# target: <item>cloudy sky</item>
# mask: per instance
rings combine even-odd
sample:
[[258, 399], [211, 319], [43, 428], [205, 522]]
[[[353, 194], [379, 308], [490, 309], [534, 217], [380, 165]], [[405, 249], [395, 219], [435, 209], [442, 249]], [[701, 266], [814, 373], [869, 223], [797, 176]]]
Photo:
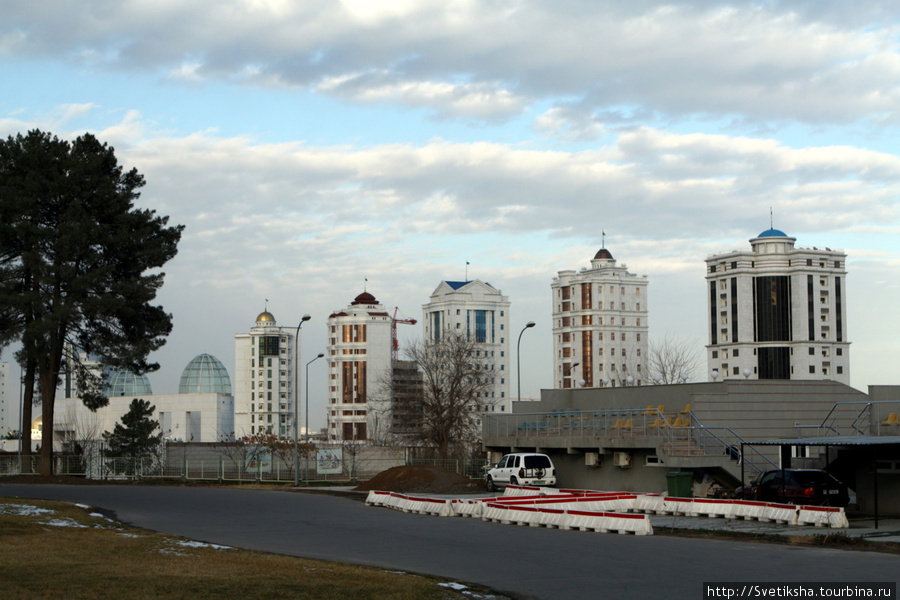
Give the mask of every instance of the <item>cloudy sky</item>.
[[[446, 0], [215, 0], [100, 0], [88, 2], [4, 2], [0, 34], [0, 136], [39, 128], [69, 139], [88, 131], [114, 146], [121, 163], [146, 175], [141, 203], [186, 226], [178, 256], [169, 265], [160, 301], [174, 316], [175, 329], [166, 347], [154, 356], [163, 369], [150, 377], [156, 393], [175, 393], [182, 368], [201, 351], [217, 355], [234, 375], [234, 334], [247, 331], [266, 303], [281, 325], [294, 326], [305, 312], [303, 361], [325, 350], [325, 318], [367, 288], [386, 306], [415, 319], [441, 279], [479, 278], [501, 289], [512, 303], [512, 330], [537, 322], [522, 340], [523, 396], [534, 397], [551, 384], [550, 281], [559, 270], [587, 267], [606, 231], [606, 247], [633, 272], [649, 276], [651, 339], [669, 335], [702, 347], [706, 343], [704, 259], [712, 253], [749, 248], [748, 240], [773, 224], [806, 247], [826, 246], [847, 251], [851, 384], [863, 391], [868, 384], [900, 384], [900, 283], [900, 8], [892, 2], [721, 2]], [[310, 366], [313, 418], [324, 424], [324, 363]], [[419, 328], [402, 326], [406, 339], [422, 337]]]

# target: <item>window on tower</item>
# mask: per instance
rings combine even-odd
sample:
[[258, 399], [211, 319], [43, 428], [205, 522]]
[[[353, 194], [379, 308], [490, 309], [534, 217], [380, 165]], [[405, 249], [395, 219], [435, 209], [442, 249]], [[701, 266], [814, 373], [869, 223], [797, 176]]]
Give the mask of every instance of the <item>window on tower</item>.
[[279, 336], [259, 336], [259, 356], [277, 356], [279, 353]]

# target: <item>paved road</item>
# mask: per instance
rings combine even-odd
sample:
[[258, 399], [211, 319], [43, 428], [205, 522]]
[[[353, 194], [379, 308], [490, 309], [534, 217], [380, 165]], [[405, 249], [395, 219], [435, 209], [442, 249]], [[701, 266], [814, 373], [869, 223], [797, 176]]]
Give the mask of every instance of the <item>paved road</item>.
[[370, 507], [347, 497], [273, 491], [149, 486], [76, 486], [0, 484], [0, 496], [67, 500], [89, 504], [114, 512], [124, 523], [208, 542], [304, 557], [341, 561], [436, 575], [476, 583], [521, 599], [663, 598], [697, 600], [703, 598], [703, 582], [753, 582], [896, 581], [900, 566], [900, 557], [885, 554], [657, 536], [629, 536], [509, 526], [472, 519], [423, 516]]

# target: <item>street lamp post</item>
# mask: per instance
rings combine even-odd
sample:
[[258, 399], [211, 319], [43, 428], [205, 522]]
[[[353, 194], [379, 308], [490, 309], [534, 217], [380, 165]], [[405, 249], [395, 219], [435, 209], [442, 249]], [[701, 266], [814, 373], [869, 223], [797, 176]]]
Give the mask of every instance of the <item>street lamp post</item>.
[[324, 357], [324, 353], [320, 353], [313, 359], [306, 363], [305, 384], [306, 388], [305, 407], [305, 422], [306, 442], [305, 473], [305, 477], [308, 486], [309, 482], [309, 453], [310, 447], [309, 418], [309, 365], [319, 359]]
[[298, 394], [299, 390], [298, 379], [299, 374], [298, 367], [298, 359], [300, 352], [300, 331], [303, 323], [311, 319], [309, 313], [302, 316], [300, 323], [297, 325], [294, 348], [294, 383], [293, 387], [294, 395], [294, 438], [295, 446], [294, 485], [299, 487], [299, 445], [298, 440], [299, 436], [298, 427], [299, 407]]
[[531, 328], [535, 326], [535, 322], [529, 321], [521, 331], [518, 337], [517, 344], [517, 396], [518, 396], [517, 400], [521, 402], [521, 380], [520, 357], [520, 345], [522, 336], [526, 329]]

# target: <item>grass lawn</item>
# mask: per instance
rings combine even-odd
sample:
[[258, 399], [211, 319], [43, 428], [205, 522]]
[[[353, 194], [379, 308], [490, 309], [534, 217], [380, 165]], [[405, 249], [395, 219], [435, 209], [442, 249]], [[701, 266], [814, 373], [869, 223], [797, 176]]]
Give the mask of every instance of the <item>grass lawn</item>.
[[[89, 507], [61, 502], [0, 498], [0, 596], [4, 599], [114, 599], [118, 600], [235, 598], [242, 600], [313, 599], [317, 600], [342, 599], [434, 599], [445, 600], [465, 597], [459, 590], [444, 586], [437, 579], [370, 568], [212, 546], [157, 533], [127, 527], [92, 512]], [[468, 588], [467, 598], [488, 598], [481, 591]]]

